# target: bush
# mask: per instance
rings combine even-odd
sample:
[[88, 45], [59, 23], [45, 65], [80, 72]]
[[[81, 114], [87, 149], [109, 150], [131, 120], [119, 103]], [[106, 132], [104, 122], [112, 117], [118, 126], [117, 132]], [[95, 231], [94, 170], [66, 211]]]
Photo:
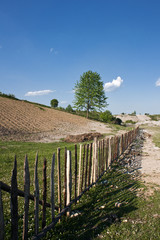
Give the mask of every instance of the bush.
[[69, 112], [74, 112], [74, 111], [71, 105], [70, 104], [66, 107], [66, 111]]
[[135, 124], [136, 122], [131, 120], [127, 120], [125, 123]]
[[113, 121], [115, 119], [112, 115], [112, 114], [109, 110], [105, 110], [107, 111], [100, 113], [100, 120], [104, 122], [109, 122], [109, 123]]

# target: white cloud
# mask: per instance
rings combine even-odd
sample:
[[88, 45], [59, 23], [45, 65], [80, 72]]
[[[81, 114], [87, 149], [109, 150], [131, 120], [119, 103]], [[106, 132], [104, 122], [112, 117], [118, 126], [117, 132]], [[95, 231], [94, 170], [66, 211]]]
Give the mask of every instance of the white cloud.
[[155, 84], [157, 88], [158, 87], [160, 86], [160, 77], [156, 82]]
[[117, 79], [113, 79], [113, 80], [114, 81], [105, 83], [104, 88], [105, 91], [108, 92], [114, 91], [116, 89], [120, 87], [123, 82], [123, 78], [122, 80], [120, 76], [118, 76]]
[[50, 53], [52, 53], [56, 55], [57, 53], [58, 55], [58, 50], [57, 52], [54, 48], [50, 48]]
[[55, 89], [54, 91], [50, 90], [41, 90], [39, 91], [28, 92], [24, 95], [27, 96], [37, 96], [46, 95], [50, 93], [55, 92]]
[[60, 104], [62, 104], [62, 105], [67, 103], [67, 101], [61, 101]]

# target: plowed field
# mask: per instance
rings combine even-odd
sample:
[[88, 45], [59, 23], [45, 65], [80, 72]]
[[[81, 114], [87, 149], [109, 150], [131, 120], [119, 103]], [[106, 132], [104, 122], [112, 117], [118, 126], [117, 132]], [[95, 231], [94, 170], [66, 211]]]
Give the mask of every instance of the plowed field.
[[94, 131], [97, 131], [101, 133], [107, 133], [111, 130], [104, 124], [86, 119], [75, 115], [48, 108], [39, 106], [40, 105], [31, 104], [26, 102], [0, 97], [0, 140], [8, 140], [31, 141], [38, 141], [47, 142], [60, 140], [60, 139], [65, 137], [70, 134], [77, 134], [86, 133]]

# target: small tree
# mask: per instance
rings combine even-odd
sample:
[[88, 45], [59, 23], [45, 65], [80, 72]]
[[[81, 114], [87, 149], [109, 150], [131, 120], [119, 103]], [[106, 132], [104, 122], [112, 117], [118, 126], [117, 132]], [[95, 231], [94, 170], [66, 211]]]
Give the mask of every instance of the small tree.
[[57, 99], [52, 99], [50, 103], [51, 107], [55, 108], [58, 107], [58, 103], [59, 103]]
[[109, 110], [105, 110], [107, 111], [101, 113], [100, 116], [100, 120], [101, 120], [105, 122], [109, 122], [109, 123], [113, 121], [114, 119], [113, 115], [112, 114]]
[[75, 93], [74, 107], [78, 110], [86, 110], [87, 112], [87, 117], [88, 119], [89, 111], [92, 110], [100, 110], [105, 107], [107, 106], [105, 94], [103, 86], [100, 75], [96, 72], [89, 71], [84, 73], [82, 74], [84, 75], [80, 76], [80, 81], [75, 84], [75, 89], [74, 87]]
[[74, 111], [71, 105], [70, 104], [66, 107], [66, 111], [69, 112], [73, 112]]

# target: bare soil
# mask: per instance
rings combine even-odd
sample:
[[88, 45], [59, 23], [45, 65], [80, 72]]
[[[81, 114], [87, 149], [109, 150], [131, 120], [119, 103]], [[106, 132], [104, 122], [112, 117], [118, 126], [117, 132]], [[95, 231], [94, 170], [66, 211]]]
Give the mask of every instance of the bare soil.
[[98, 132], [102, 134], [110, 133], [112, 130], [105, 124], [98, 122], [89, 120], [83, 117], [78, 116], [68, 113], [49, 108], [38, 106], [40, 105], [31, 104], [23, 101], [19, 101], [11, 99], [0, 97], [0, 139], [3, 140], [29, 141], [50, 142], [58, 141], [68, 135], [74, 135], [94, 132]]
[[147, 183], [157, 184], [160, 185], [160, 148], [156, 147], [154, 143], [153, 144], [152, 136], [153, 132], [149, 130], [145, 130], [146, 133], [148, 133], [145, 138], [144, 144], [142, 148], [141, 167], [142, 179]]

